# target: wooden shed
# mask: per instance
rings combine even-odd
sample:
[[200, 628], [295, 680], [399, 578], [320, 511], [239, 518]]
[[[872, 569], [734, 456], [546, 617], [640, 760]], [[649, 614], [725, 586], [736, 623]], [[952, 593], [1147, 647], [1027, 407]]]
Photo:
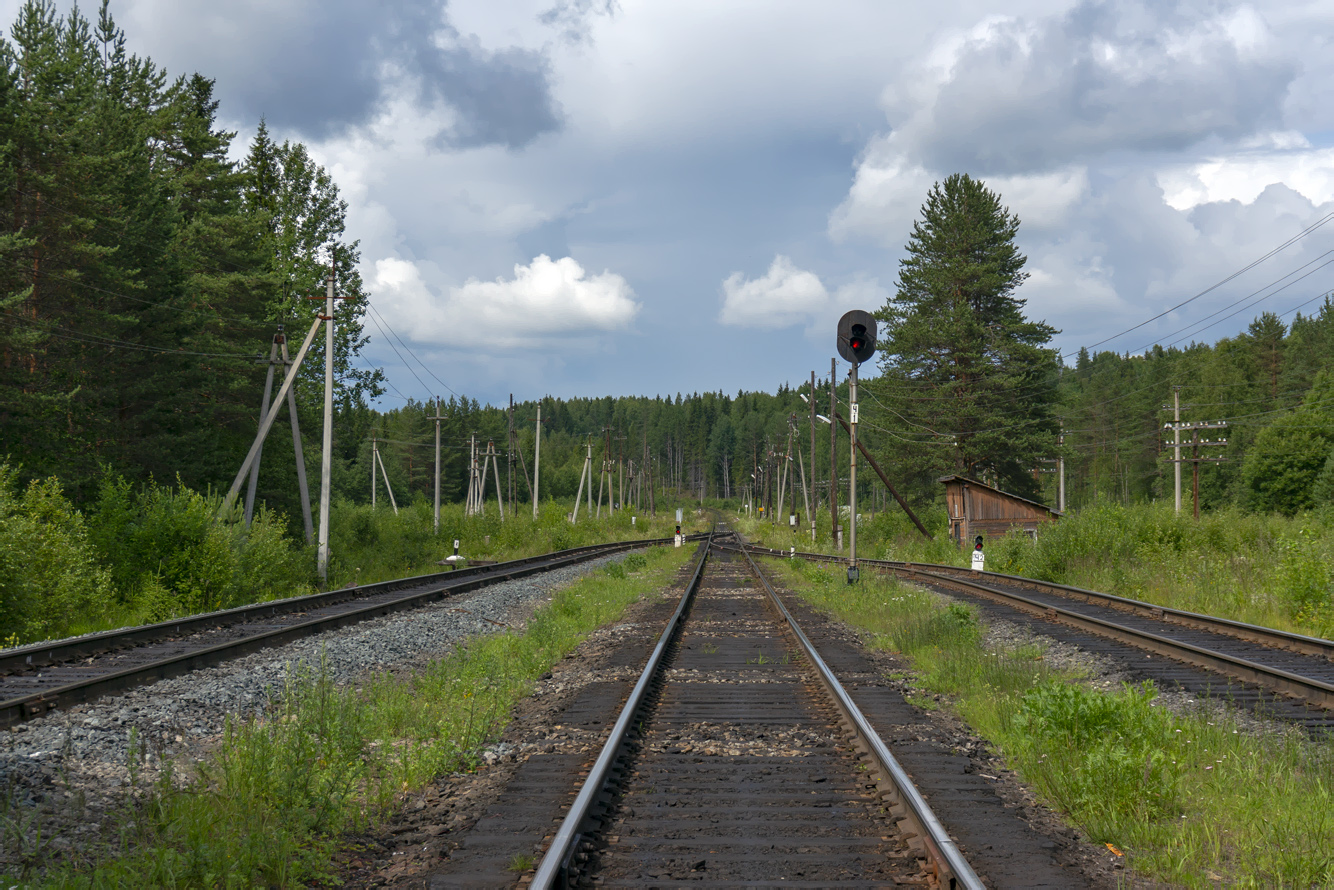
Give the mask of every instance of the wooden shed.
[[967, 542], [970, 549], [975, 536], [1002, 536], [1012, 527], [1019, 527], [1035, 535], [1040, 525], [1060, 518], [1060, 513], [1044, 505], [995, 488], [973, 479], [952, 474], [939, 479], [946, 487], [946, 499], [950, 525], [950, 537], [960, 546]]

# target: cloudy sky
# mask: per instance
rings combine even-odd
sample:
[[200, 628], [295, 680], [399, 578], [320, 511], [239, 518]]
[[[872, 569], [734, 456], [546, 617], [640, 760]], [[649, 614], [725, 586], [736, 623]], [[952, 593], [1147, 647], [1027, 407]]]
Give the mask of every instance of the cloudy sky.
[[[333, 173], [347, 201], [375, 311], [446, 386], [480, 399], [772, 388], [829, 370], [835, 320], [845, 308], [877, 308], [891, 293], [907, 233], [932, 182], [957, 170], [985, 179], [1021, 217], [1020, 241], [1032, 276], [1021, 291], [1031, 315], [1057, 327], [1063, 353], [1098, 344], [1119, 351], [1233, 335], [1261, 311], [1309, 311], [1334, 284], [1334, 224], [1316, 230], [1203, 296], [1124, 335], [1114, 336], [1221, 282], [1334, 212], [1334, 4], [1060, 0], [889, 2], [882, 0], [381, 0], [112, 0], [134, 48], [179, 74], [196, 70], [216, 79], [225, 121], [248, 139], [261, 115], [278, 136], [302, 140]], [[369, 358], [385, 367], [398, 395], [421, 398], [443, 389], [423, 368], [411, 374], [372, 322]]]

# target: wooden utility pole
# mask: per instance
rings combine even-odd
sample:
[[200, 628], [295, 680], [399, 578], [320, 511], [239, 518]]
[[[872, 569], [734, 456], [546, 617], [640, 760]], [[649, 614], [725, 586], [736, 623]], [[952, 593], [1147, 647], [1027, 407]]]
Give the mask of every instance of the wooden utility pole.
[[[837, 491], [838, 484], [837, 467], [837, 448], [836, 425], [830, 422], [830, 478], [829, 497], [832, 521], [831, 528], [831, 545], [841, 551], [841, 539], [838, 534], [839, 522]], [[836, 377], [837, 370], [836, 365], [837, 359], [831, 359], [830, 396], [830, 415], [831, 421], [837, 416]]]
[[1174, 430], [1174, 442], [1179, 443], [1179, 433], [1183, 430], [1191, 432], [1192, 436], [1191, 442], [1192, 456], [1184, 459], [1172, 459], [1178, 468], [1182, 462], [1190, 462], [1192, 466], [1193, 508], [1195, 520], [1199, 519], [1199, 463], [1219, 463], [1228, 459], [1224, 457], [1200, 457], [1200, 448], [1218, 447], [1227, 445], [1227, 439], [1211, 440], [1200, 440], [1199, 430], [1224, 429], [1228, 425], [1226, 421], [1218, 422], [1195, 422], [1185, 423], [1175, 422], [1169, 425]]
[[[282, 327], [280, 326], [272, 341], [270, 354], [267, 364], [266, 381], [261, 403], [260, 422], [262, 423], [269, 411], [274, 374], [274, 368], [278, 360], [279, 342], [282, 336]], [[244, 510], [244, 524], [247, 529], [251, 526], [262, 454], [263, 441], [250, 471]]]
[[[314, 535], [303, 445], [299, 425], [297, 408], [294, 389], [288, 388], [287, 399], [292, 429], [293, 444], [302, 512], [306, 545], [314, 543]], [[284, 333], [280, 346], [282, 360], [285, 368], [292, 364], [287, 351], [287, 341]]]
[[280, 410], [281, 404], [291, 394], [294, 381], [301, 363], [304, 359], [323, 320], [324, 316], [317, 316], [289, 369], [269, 411], [262, 422], [252, 445], [220, 508], [220, 514], [227, 515], [234, 506], [242, 485], [259, 455], [262, 445]]

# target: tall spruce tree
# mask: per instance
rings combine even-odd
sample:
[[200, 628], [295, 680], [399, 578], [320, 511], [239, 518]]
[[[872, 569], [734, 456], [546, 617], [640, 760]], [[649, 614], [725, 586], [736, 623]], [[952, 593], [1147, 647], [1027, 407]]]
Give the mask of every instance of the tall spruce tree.
[[1014, 244], [1020, 221], [983, 182], [958, 173], [932, 187], [906, 247], [908, 256], [900, 262], [896, 293], [880, 311], [882, 378], [870, 384], [873, 394], [889, 410], [885, 425], [903, 461], [915, 472], [918, 492], [929, 491], [929, 475], [952, 470], [1021, 494], [1034, 495], [1039, 491], [1032, 474], [1038, 460], [1055, 454], [1059, 425], [1054, 412], [1059, 358], [1047, 345], [1056, 330], [1044, 323], [1027, 320], [1017, 290], [1025, 279], [1025, 258]]

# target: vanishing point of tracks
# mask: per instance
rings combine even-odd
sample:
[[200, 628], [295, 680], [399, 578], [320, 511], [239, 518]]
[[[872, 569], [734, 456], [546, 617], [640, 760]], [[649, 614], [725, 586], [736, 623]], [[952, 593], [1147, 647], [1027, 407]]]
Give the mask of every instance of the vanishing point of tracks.
[[532, 575], [631, 549], [671, 542], [666, 539], [621, 542], [577, 548], [529, 558], [367, 585], [187, 617], [163, 623], [29, 645], [0, 652], [0, 728], [7, 728], [54, 710], [227, 661], [269, 647], [426, 604], [500, 582]]
[[[1334, 642], [1151, 604], [1090, 590], [990, 572], [976, 572], [956, 567], [881, 560], [858, 560], [863, 565], [973, 601], [994, 616], [1044, 624], [1041, 633], [1112, 656], [1159, 683], [1176, 685], [1198, 695], [1222, 698], [1242, 708], [1301, 725], [1315, 736], [1334, 731]], [[829, 555], [754, 549], [767, 555], [833, 562], [844, 561]]]
[[659, 887], [682, 885], [846, 887], [903, 886], [982, 887], [980, 880], [912, 782], [748, 555], [702, 546], [694, 576], [623, 707], [615, 725], [529, 885], [534, 888], [577, 885]]

